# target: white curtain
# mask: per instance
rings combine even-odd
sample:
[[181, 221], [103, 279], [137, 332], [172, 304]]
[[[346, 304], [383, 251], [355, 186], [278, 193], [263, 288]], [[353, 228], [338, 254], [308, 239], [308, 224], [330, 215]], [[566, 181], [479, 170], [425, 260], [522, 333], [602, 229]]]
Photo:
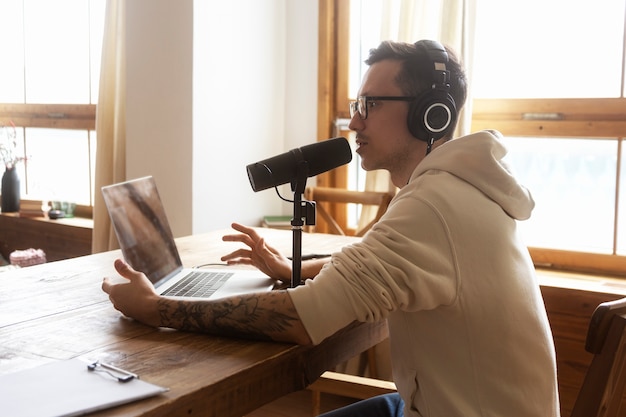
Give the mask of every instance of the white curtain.
[[[429, 39], [436, 40], [452, 48], [463, 62], [469, 78], [471, 77], [473, 40], [476, 0], [384, 0], [383, 5], [383, 19], [381, 29], [381, 40], [389, 39], [407, 42], [414, 42], [421, 39]], [[471, 102], [470, 91], [468, 91], [468, 98], [464, 107], [459, 116], [459, 122], [454, 136], [469, 134], [471, 119]]]
[[[380, 41], [385, 40], [392, 40], [412, 43], [422, 39], [436, 40], [452, 48], [463, 62], [465, 66], [468, 78], [471, 78], [470, 70], [472, 66], [471, 52], [473, 45], [473, 38], [476, 0], [382, 0]], [[388, 171], [382, 170], [366, 172], [365, 190], [372, 191], [387, 191], [395, 193], [396, 189], [391, 182]], [[465, 106], [459, 114], [459, 120], [454, 136], [461, 136], [469, 133], [471, 121], [471, 91], [468, 91], [468, 96]], [[365, 207], [359, 219], [358, 229], [369, 223], [374, 216], [376, 208]]]
[[125, 134], [126, 130], [125, 109], [126, 94], [125, 25], [125, 0], [107, 0], [102, 55], [101, 73], [99, 87], [99, 98], [96, 115], [97, 148], [96, 152], [95, 199], [93, 212], [94, 222], [92, 252], [96, 253], [114, 249], [118, 246], [100, 190], [102, 186], [120, 182], [125, 180], [125, 153], [126, 143]]

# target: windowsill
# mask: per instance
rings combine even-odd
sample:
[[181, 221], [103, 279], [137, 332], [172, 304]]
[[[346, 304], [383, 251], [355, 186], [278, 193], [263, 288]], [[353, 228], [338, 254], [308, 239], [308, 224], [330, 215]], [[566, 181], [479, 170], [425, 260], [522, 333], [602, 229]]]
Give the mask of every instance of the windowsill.
[[4, 216], [30, 220], [34, 221], [43, 222], [47, 222], [55, 224], [61, 224], [74, 227], [89, 228], [93, 229], [93, 219], [89, 218], [77, 217], [62, 218], [56, 219], [51, 219], [47, 217], [41, 216], [22, 216], [18, 213], [0, 213], [0, 215]]
[[[600, 274], [588, 274], [577, 272], [571, 272], [537, 267], [536, 272], [540, 286], [544, 286], [600, 293], [616, 294], [626, 296], [626, 279]], [[17, 213], [0, 213], [1, 216], [13, 217], [48, 223], [88, 229], [93, 229], [93, 219], [89, 218], [78, 217], [55, 219], [50, 219], [46, 217], [37, 217], [21, 216]]]
[[626, 279], [621, 279], [606, 275], [594, 274], [587, 274], [572, 272], [549, 270], [550, 269], [537, 268], [536, 271], [540, 285], [545, 286], [571, 289], [573, 290], [588, 291], [600, 293], [604, 293], [617, 294], [626, 296]]

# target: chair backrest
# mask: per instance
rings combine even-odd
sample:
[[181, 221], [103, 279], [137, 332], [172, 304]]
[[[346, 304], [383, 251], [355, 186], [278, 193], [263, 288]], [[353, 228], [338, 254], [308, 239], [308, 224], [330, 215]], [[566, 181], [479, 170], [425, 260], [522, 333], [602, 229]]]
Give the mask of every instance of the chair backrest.
[[[382, 217], [394, 195], [388, 192], [357, 191], [326, 187], [308, 187], [305, 191], [305, 199], [316, 202], [316, 210], [318, 217], [321, 217], [327, 224], [329, 229], [329, 233], [343, 235], [348, 235], [347, 230], [343, 229], [332, 215], [328, 204], [359, 204], [365, 207], [369, 205], [378, 207], [376, 214], [372, 220], [365, 226], [356, 231], [356, 236], [362, 236]], [[307, 231], [314, 231], [310, 227]]]
[[618, 417], [624, 401], [624, 394], [626, 387], [626, 298], [600, 304], [593, 313], [588, 330], [585, 349], [594, 355], [577, 398], [571, 417]]

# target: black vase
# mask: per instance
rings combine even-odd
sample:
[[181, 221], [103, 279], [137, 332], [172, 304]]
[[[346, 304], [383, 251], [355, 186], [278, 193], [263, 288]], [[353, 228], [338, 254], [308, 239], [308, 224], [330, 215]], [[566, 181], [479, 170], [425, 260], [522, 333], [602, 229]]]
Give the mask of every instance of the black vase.
[[1, 192], [1, 211], [4, 213], [19, 212], [20, 208], [20, 179], [15, 166], [6, 169], [2, 177], [0, 194]]

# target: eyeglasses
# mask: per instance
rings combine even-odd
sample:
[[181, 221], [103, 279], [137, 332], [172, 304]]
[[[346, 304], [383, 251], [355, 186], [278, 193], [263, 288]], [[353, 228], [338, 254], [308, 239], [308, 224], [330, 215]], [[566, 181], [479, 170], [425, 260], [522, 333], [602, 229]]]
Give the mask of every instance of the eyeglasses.
[[417, 97], [401, 96], [359, 96], [356, 101], [350, 101], [350, 114], [352, 118], [357, 112], [362, 120], [367, 119], [368, 115], [368, 109], [374, 107], [377, 101], [412, 101]]

